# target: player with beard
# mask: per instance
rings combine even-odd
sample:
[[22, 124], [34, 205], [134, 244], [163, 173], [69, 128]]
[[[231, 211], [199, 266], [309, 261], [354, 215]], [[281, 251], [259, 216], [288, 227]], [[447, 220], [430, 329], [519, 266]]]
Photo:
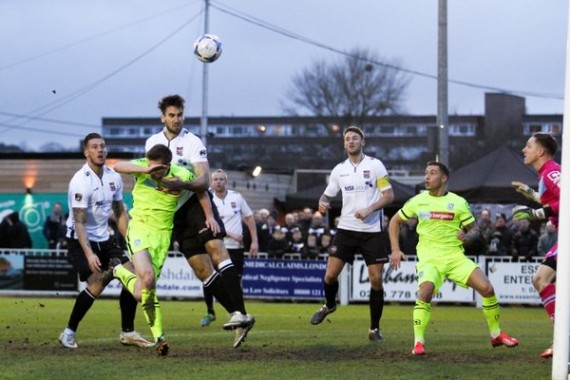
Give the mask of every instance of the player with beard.
[[365, 142], [363, 130], [351, 125], [343, 133], [344, 148], [349, 157], [336, 166], [331, 173], [329, 183], [319, 201], [319, 213], [324, 214], [331, 206], [331, 201], [340, 191], [342, 195], [342, 208], [336, 236], [328, 260], [323, 284], [326, 302], [311, 318], [311, 325], [319, 324], [337, 308], [336, 299], [339, 287], [338, 278], [346, 263], [352, 263], [356, 254], [362, 254], [367, 267], [371, 287], [369, 299], [370, 316], [369, 341], [380, 343], [384, 339], [380, 330], [380, 322], [384, 305], [384, 295], [382, 282], [384, 264], [388, 262], [388, 252], [383, 235], [381, 221], [383, 217], [383, 208], [393, 201], [394, 196], [386, 168], [380, 160], [367, 156], [363, 152]]
[[205, 214], [198, 201], [197, 193], [207, 192], [211, 201], [211, 194], [208, 190], [210, 182], [209, 167], [206, 148], [198, 137], [183, 128], [185, 100], [179, 95], [169, 95], [159, 101], [159, 108], [161, 112], [161, 121], [164, 125], [164, 130], [146, 139], [145, 152], [157, 144], [167, 145], [173, 154], [172, 164], [188, 168], [195, 174], [195, 179], [188, 183], [175, 179], [165, 181], [165, 185], [174, 190], [186, 189], [192, 192], [181, 196], [174, 220], [173, 239], [179, 243], [180, 248], [197, 277], [203, 282], [203, 287], [212, 293], [227, 311], [231, 313], [230, 320], [222, 326], [227, 330], [237, 330], [233, 347], [239, 347], [255, 323], [255, 318], [246, 312], [239, 275], [223, 242], [225, 231], [214, 204], [212, 207], [214, 214], [212, 218]]

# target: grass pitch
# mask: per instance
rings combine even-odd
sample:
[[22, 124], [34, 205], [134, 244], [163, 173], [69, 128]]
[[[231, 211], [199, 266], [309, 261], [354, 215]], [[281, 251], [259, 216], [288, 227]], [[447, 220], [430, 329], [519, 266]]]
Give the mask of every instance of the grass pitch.
[[[431, 325], [426, 336], [426, 357], [411, 356], [413, 339], [412, 322], [412, 305], [386, 305], [381, 325], [386, 341], [378, 345], [368, 341], [368, 306], [360, 304], [340, 307], [320, 325], [314, 326], [308, 322], [320, 305], [313, 303], [283, 303], [247, 302], [248, 312], [256, 316], [257, 322], [245, 343], [238, 349], [232, 348], [233, 332], [224, 331], [221, 326], [228, 319], [217, 304], [218, 320], [203, 329], [198, 325], [205, 309], [202, 301], [162, 301], [165, 334], [171, 345], [170, 355], [164, 358], [156, 356], [154, 350], [119, 345], [120, 315], [117, 299], [99, 299], [79, 326], [77, 337], [79, 349], [71, 350], [62, 348], [57, 340], [66, 323], [74, 302], [73, 298], [24, 298], [0, 297], [0, 358], [2, 379], [230, 379], [446, 379], [549, 379], [551, 375], [551, 361], [540, 358], [539, 353], [552, 342], [552, 325], [541, 307], [502, 307], [501, 327], [520, 341], [519, 347], [510, 349], [503, 347], [492, 348], [482, 311], [472, 306], [433, 305]], [[139, 308], [136, 323], [137, 330], [148, 338], [149, 332]]]

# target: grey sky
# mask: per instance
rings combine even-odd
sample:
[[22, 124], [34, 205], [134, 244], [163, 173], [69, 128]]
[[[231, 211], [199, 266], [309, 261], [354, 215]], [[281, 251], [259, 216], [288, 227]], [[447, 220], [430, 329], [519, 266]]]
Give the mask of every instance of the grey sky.
[[[201, 111], [201, 82], [202, 64], [192, 56], [192, 41], [203, 32], [203, 1], [113, 0], [86, 1], [68, 0], [3, 0], [0, 5], [3, 20], [0, 24], [0, 141], [36, 148], [51, 140], [75, 147], [80, 137], [100, 126], [102, 117], [158, 116], [157, 100], [166, 94], [179, 93], [188, 99], [187, 116], [199, 116]], [[437, 74], [437, 0], [213, 0], [210, 12], [210, 32], [221, 36], [224, 51], [221, 59], [209, 65], [210, 79], [209, 113], [213, 116], [277, 116], [282, 114], [280, 104], [292, 76], [317, 59], [343, 59], [338, 54], [257, 26], [219, 10], [221, 8], [252, 17], [335, 49], [347, 51], [356, 46], [367, 47], [388, 59], [395, 59], [406, 69], [431, 75]], [[526, 96], [528, 113], [563, 113], [567, 2], [562, 0], [452, 0], [448, 2], [449, 79], [477, 85], [542, 96]], [[410, 114], [436, 114], [436, 80], [412, 74], [405, 107]], [[449, 85], [449, 114], [479, 114], [483, 112], [485, 89], [453, 83]], [[31, 121], [22, 117], [40, 117]]]

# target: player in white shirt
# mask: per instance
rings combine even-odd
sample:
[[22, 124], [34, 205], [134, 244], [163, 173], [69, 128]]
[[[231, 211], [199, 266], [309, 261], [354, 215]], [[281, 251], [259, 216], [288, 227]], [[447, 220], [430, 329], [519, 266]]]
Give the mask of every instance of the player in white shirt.
[[[252, 210], [239, 192], [227, 189], [227, 174], [223, 169], [218, 169], [211, 175], [211, 191], [213, 191], [213, 201], [215, 205], [226, 232], [224, 239], [224, 244], [228, 251], [231, 259], [237, 271], [241, 282], [243, 272], [245, 248], [243, 242], [243, 224], [247, 225], [251, 238], [251, 243], [248, 254], [254, 258], [258, 252], [258, 245], [257, 232]], [[213, 294], [204, 288], [204, 298], [207, 309], [207, 313], [201, 321], [201, 327], [207, 326], [216, 319], [215, 312], [213, 305]]]
[[[112, 280], [112, 276], [102, 271], [108, 267], [111, 258], [118, 258], [132, 270], [133, 266], [124, 252], [110, 235], [108, 229], [108, 220], [110, 212], [114, 213], [120, 233], [125, 235], [128, 223], [128, 218], [124, 208], [122, 194], [123, 184], [120, 175], [105, 165], [107, 150], [103, 139], [98, 133], [90, 133], [83, 140], [84, 152], [87, 162], [71, 179], [68, 192], [68, 205], [70, 212], [67, 222], [67, 246], [70, 259], [79, 276], [80, 281], [86, 282], [87, 286], [77, 297], [66, 328], [60, 335], [59, 340], [64, 347], [73, 349], [78, 347], [74, 336], [79, 324], [108, 283]], [[134, 330], [134, 324], [137, 302], [129, 292], [123, 289], [120, 296], [120, 304], [122, 316], [122, 327], [123, 331], [120, 335], [120, 343], [128, 345], [136, 345], [142, 347], [152, 347], [152, 343], [145, 340]]]
[[348, 155], [347, 159], [336, 166], [331, 173], [328, 185], [319, 201], [319, 211], [324, 214], [330, 207], [330, 202], [340, 191], [342, 195], [342, 209], [337, 231], [328, 260], [324, 281], [324, 288], [326, 303], [312, 316], [311, 323], [315, 325], [321, 323], [329, 313], [336, 311], [336, 297], [338, 290], [338, 277], [346, 263], [352, 263], [356, 254], [362, 254], [368, 269], [368, 273], [371, 286], [369, 303], [371, 320], [368, 338], [374, 342], [381, 342], [383, 338], [379, 326], [384, 304], [384, 296], [382, 283], [383, 265], [388, 262], [389, 249], [383, 236], [382, 225], [383, 208], [391, 203], [394, 197], [386, 168], [380, 160], [364, 155], [363, 150], [365, 143], [364, 134], [360, 128], [351, 125], [343, 132], [344, 148]]
[[[231, 260], [223, 241], [225, 234], [224, 226], [219, 217], [216, 207], [212, 205], [211, 210], [204, 210], [198, 201], [196, 194], [181, 196], [174, 220], [173, 240], [177, 242], [181, 251], [196, 275], [203, 283], [204, 288], [208, 288], [214, 295], [219, 303], [231, 314], [230, 320], [222, 326], [227, 330], [236, 329], [236, 336], [233, 347], [239, 347], [255, 323], [255, 318], [247, 314], [243, 298], [243, 292], [238, 272]], [[172, 163], [190, 169], [195, 175], [195, 179], [187, 184], [173, 178], [163, 182], [173, 190], [185, 189], [194, 192], [206, 192], [212, 198], [212, 194], [208, 190], [210, 182], [209, 167], [206, 148], [198, 137], [182, 128], [184, 117], [184, 99], [179, 95], [169, 95], [158, 101], [161, 112], [161, 121], [164, 125], [164, 130], [148, 138], [145, 147], [145, 152], [157, 144], [167, 145], [173, 154]]]

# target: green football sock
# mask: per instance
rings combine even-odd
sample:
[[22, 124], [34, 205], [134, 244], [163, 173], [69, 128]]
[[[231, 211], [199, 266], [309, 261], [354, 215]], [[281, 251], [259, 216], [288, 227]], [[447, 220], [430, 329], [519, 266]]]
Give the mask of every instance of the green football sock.
[[488, 325], [490, 333], [493, 338], [497, 337], [500, 333], [500, 327], [499, 323], [500, 315], [500, 310], [498, 301], [496, 295], [492, 295], [494, 296], [488, 298], [482, 297], [482, 309], [483, 313]]
[[425, 342], [424, 336], [430, 321], [431, 313], [431, 307], [429, 303], [424, 302], [420, 300], [416, 300], [415, 306], [413, 310], [413, 318], [414, 342]]
[[155, 340], [156, 341], [163, 336], [162, 321], [162, 317], [160, 305], [157, 298], [155, 289], [143, 289], [141, 292], [141, 302], [143, 310], [143, 313], [152, 333]]
[[117, 265], [119, 266], [115, 267], [114, 274], [116, 277], [128, 291], [132, 294], [134, 294], [135, 282], [136, 282], [137, 276], [122, 265]]

